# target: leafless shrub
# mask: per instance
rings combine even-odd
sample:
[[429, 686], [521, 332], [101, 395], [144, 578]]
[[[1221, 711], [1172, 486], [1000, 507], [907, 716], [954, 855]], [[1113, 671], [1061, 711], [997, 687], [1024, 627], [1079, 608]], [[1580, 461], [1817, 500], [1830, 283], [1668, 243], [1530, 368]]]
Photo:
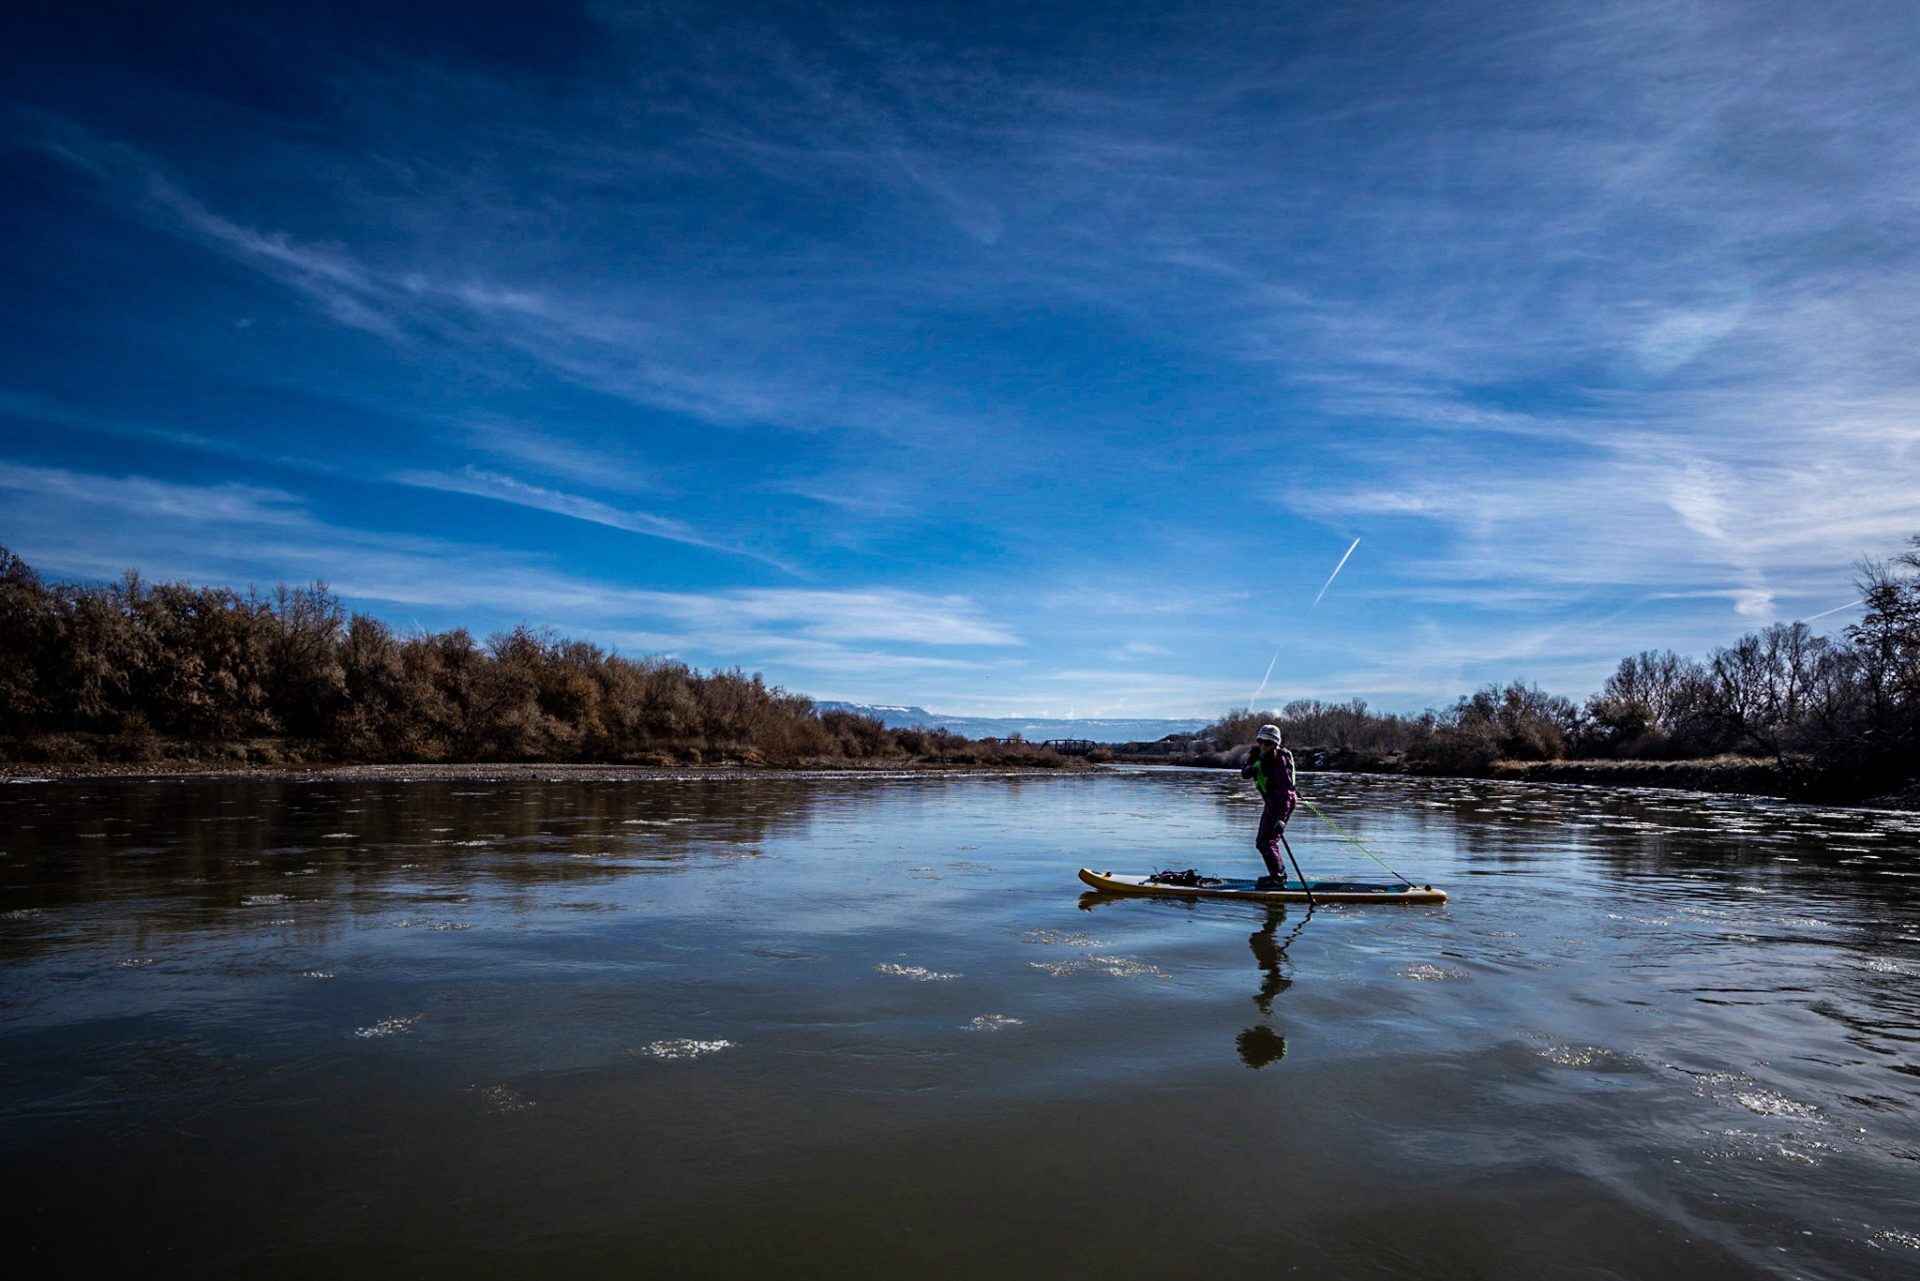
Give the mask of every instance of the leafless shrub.
[[632, 658], [524, 625], [479, 644], [464, 630], [398, 636], [384, 621], [347, 611], [322, 583], [261, 593], [145, 581], [133, 573], [110, 585], [47, 584], [20, 558], [0, 547], [0, 756], [22, 760], [157, 760], [169, 755], [254, 762], [320, 758], [354, 762], [531, 761], [826, 763], [852, 761], [1059, 766], [1058, 755], [1026, 744], [983, 746], [944, 731], [890, 730], [873, 718], [842, 713], [816, 714], [813, 703], [737, 668], [704, 673], [669, 658]]

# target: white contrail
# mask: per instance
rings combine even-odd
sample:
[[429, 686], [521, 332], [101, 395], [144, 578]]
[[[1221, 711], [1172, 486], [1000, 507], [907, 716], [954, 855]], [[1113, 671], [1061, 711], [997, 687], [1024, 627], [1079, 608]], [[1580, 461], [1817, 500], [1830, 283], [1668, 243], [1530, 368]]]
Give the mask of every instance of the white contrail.
[[1248, 700], [1247, 708], [1249, 712], [1253, 710], [1254, 703], [1266, 687], [1277, 660], [1280, 651], [1277, 648], [1259, 685]]
[[1798, 621], [1806, 622], [1815, 620], [1852, 609], [1865, 603], [1864, 599], [1855, 601], [1805, 617]]
[[[1310, 610], [1318, 605], [1332, 583], [1360, 543], [1361, 539], [1357, 536], [1340, 559], [1316, 596]], [[1278, 658], [1279, 650], [1276, 650], [1260, 683], [1248, 701], [1247, 707], [1250, 712], [1255, 702], [1266, 687]]]
[[1361, 539], [1357, 536], [1351, 544], [1323, 585], [1310, 608], [1316, 607], [1343, 567], [1360, 543]]

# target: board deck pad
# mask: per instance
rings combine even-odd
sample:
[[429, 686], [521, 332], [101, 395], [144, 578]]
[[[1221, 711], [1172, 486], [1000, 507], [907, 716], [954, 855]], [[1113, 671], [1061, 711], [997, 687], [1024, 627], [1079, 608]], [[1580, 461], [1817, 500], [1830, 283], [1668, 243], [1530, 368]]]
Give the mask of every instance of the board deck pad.
[[1198, 898], [1228, 898], [1267, 902], [1309, 902], [1326, 903], [1444, 904], [1449, 900], [1445, 891], [1431, 886], [1330, 880], [1288, 881], [1283, 888], [1259, 888], [1251, 878], [1207, 878], [1198, 886], [1153, 882], [1148, 874], [1125, 874], [1081, 868], [1078, 877], [1094, 889], [1109, 893]]

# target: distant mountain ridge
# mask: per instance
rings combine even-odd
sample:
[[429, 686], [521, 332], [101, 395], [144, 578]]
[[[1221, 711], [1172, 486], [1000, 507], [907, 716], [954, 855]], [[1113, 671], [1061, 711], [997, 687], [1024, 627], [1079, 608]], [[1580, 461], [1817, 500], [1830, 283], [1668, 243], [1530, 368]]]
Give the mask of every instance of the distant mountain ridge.
[[1101, 743], [1154, 741], [1171, 734], [1192, 733], [1212, 722], [1204, 718], [1088, 718], [976, 717], [944, 715], [911, 705], [865, 705], [832, 700], [815, 700], [815, 706], [821, 712], [842, 711], [875, 717], [889, 728], [943, 729], [972, 738], [1005, 738], [1018, 734], [1030, 741], [1057, 739], [1083, 739]]

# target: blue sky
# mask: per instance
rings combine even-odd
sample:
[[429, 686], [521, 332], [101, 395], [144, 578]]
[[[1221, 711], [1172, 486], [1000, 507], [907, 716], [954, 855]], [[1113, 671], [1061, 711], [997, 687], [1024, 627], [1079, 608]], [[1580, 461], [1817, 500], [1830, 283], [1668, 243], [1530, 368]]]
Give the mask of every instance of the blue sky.
[[546, 625], [617, 648], [751, 670], [811, 695], [983, 714], [1210, 715], [1247, 700], [1279, 649], [1263, 703], [1307, 695], [1412, 710], [1512, 676], [1580, 696], [1634, 649], [1703, 650], [1779, 618], [1845, 625], [1853, 567], [1920, 529], [1920, 6], [1732, 3], [740, 6], [586, 4], [70, 5], [9, 5], [0, 69], [0, 542], [59, 577], [146, 575], [238, 584], [325, 579], [355, 606], [407, 627]]

